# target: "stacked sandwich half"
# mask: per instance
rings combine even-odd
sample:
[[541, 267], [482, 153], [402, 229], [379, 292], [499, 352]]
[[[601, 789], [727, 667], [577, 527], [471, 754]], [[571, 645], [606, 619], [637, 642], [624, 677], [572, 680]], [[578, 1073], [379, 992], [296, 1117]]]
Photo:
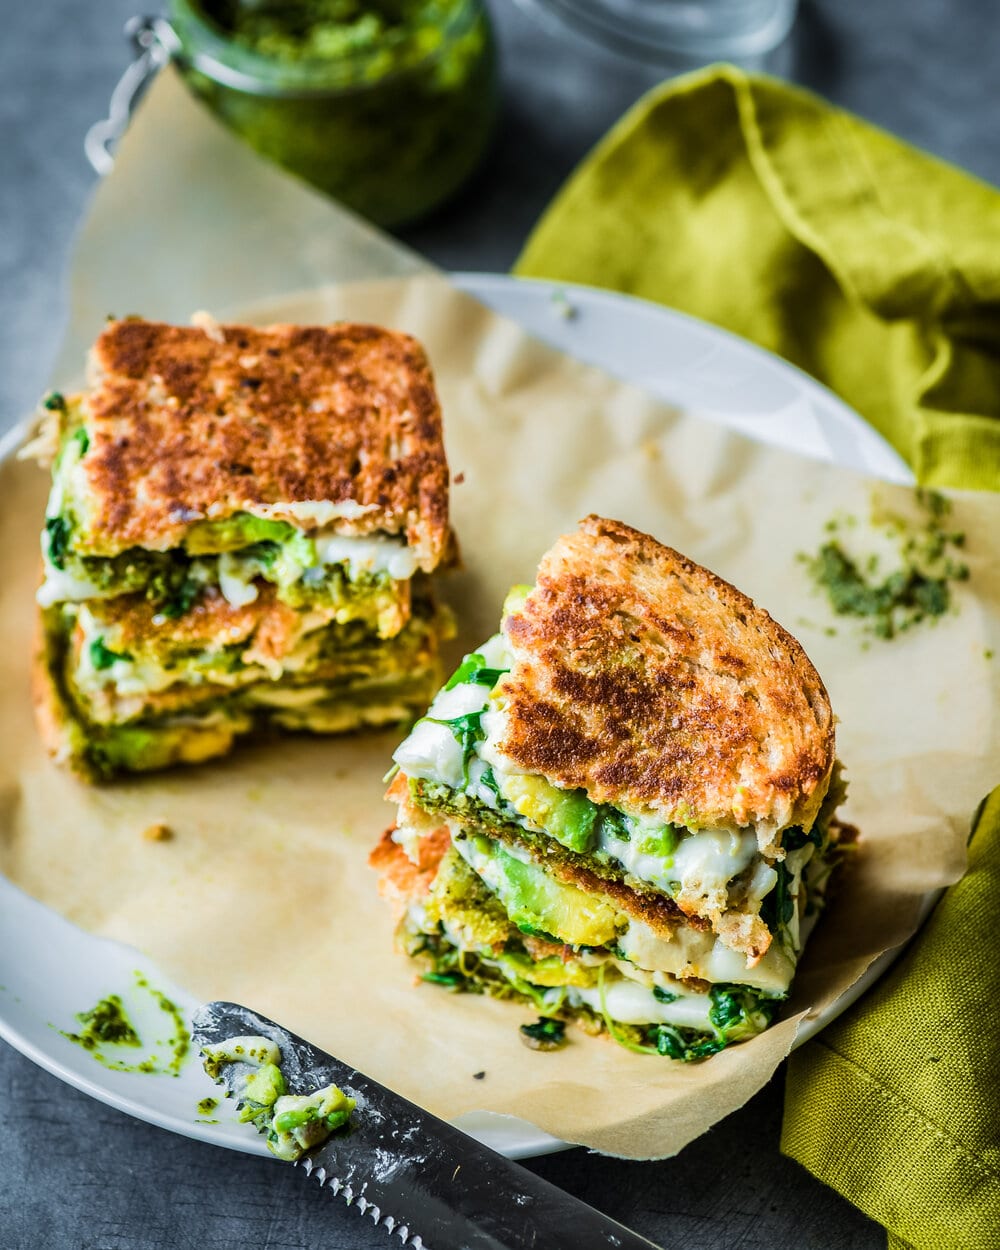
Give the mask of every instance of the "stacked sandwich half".
[[438, 646], [448, 620], [434, 604], [427, 575], [454, 556], [440, 413], [428, 362], [414, 339], [375, 327], [343, 324], [326, 327], [171, 326], [130, 319], [109, 323], [90, 354], [88, 388], [77, 397], [48, 397], [53, 478], [43, 537], [42, 631], [34, 683], [40, 722], [52, 753], [92, 780], [226, 753], [238, 736], [268, 725], [326, 733], [394, 722], [423, 707], [439, 683]]
[[732, 586], [652, 539], [617, 522], [591, 517], [544, 556], [535, 586], [514, 589], [505, 606], [501, 632], [465, 660], [394, 755], [399, 769], [390, 789], [399, 817], [371, 858], [398, 908], [402, 941], [433, 982], [529, 1002], [541, 1015], [607, 1030], [623, 1045], [683, 1059], [700, 1058], [766, 1028], [778, 1000], [787, 995], [808, 924], [820, 901], [843, 831], [833, 812], [843, 792], [835, 768], [833, 719], [824, 686], [796, 640]]

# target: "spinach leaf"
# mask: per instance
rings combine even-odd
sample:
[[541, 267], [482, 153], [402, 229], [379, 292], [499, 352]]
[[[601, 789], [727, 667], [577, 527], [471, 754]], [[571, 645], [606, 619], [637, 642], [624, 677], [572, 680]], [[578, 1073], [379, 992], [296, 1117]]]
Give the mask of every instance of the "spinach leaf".
[[790, 922], [794, 913], [794, 902], [789, 889], [792, 877], [784, 861], [774, 864], [777, 880], [775, 885], [762, 901], [759, 914], [773, 935], [777, 936], [780, 930]]
[[62, 516], [45, 518], [45, 527], [48, 543], [47, 554], [52, 565], [57, 569], [62, 570], [65, 566], [65, 558], [69, 544], [71, 529], [69, 522]]
[[561, 1048], [565, 1043], [565, 1022], [557, 1019], [540, 1017], [536, 1024], [520, 1025], [520, 1032], [524, 1043], [533, 1049], [546, 1051]]
[[732, 1043], [753, 1036], [768, 1025], [776, 1008], [776, 1002], [747, 987], [729, 984], [716, 984], [709, 989], [712, 1002], [709, 1014], [711, 1032], [664, 1024], [652, 1026], [646, 1036], [659, 1054], [684, 1062], [694, 1062], [716, 1053]]
[[421, 980], [440, 985], [453, 990], [457, 990], [461, 988], [465, 979], [460, 971], [443, 972], [432, 971], [422, 974]]
[[475, 712], [471, 712], [449, 719], [443, 719], [432, 717], [424, 717], [423, 720], [448, 727], [462, 748], [463, 754], [463, 784], [468, 785], [469, 763], [477, 742], [484, 737], [481, 722], [485, 709]]
[[102, 637], [98, 637], [91, 642], [89, 648], [89, 654], [92, 665], [97, 671], [103, 671], [111, 668], [114, 663], [120, 660], [125, 661], [131, 661], [134, 657], [127, 652], [117, 653], [113, 651], [106, 646]]
[[823, 837], [818, 820], [807, 833], [800, 827], [792, 827], [785, 830], [781, 842], [783, 849], [788, 852], [799, 850], [810, 842], [818, 849], [822, 849]]
[[655, 1029], [654, 1043], [658, 1053], [675, 1060], [689, 1062], [705, 1058], [718, 1052], [726, 1046], [726, 1039], [720, 1036], [700, 1035], [691, 1035], [691, 1030], [683, 1030], [670, 1025], [657, 1025]]
[[469, 683], [492, 687], [509, 669], [487, 667], [485, 657], [479, 652], [466, 655], [462, 663], [456, 671], [449, 679], [444, 688], [448, 692], [459, 685]]
[[620, 811], [609, 805], [603, 805], [599, 807], [596, 827], [600, 835], [606, 832], [610, 836], [620, 841], [629, 842], [631, 835], [631, 827], [629, 819]]

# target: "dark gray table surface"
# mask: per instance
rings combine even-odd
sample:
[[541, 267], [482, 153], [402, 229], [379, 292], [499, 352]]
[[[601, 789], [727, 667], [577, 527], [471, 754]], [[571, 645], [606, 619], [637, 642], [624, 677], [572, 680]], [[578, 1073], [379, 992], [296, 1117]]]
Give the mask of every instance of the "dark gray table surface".
[[[0, 1136], [0, 1250], [120, 1250], [127, 1247], [221, 1249], [227, 1247], [366, 1249], [392, 1243], [293, 1169], [177, 1137], [111, 1110], [61, 1083], [0, 1042], [4, 1129]], [[120, 25], [138, 7], [135, 0], [39, 0], [5, 4], [0, 32], [0, 325], [0, 430], [34, 406], [56, 349], [64, 314], [62, 284], [72, 238], [95, 179], [82, 155], [82, 134], [101, 115], [127, 56]], [[997, 66], [1000, 61], [1000, 18], [991, 0], [816, 0], [804, 4], [793, 40], [774, 64], [788, 76], [994, 183], [1000, 183]], [[612, 1160], [575, 1150], [538, 1159], [531, 1168], [660, 1243], [690, 1249], [868, 1250], [885, 1245], [883, 1230], [778, 1153], [783, 1081], [780, 1073], [769, 1087], [673, 1160], [646, 1164]], [[500, 136], [485, 170], [455, 204], [402, 237], [446, 269], [508, 269], [534, 220], [576, 162], [640, 93], [663, 77], [574, 38], [547, 30], [508, 0], [492, 0], [504, 59], [504, 116]]]

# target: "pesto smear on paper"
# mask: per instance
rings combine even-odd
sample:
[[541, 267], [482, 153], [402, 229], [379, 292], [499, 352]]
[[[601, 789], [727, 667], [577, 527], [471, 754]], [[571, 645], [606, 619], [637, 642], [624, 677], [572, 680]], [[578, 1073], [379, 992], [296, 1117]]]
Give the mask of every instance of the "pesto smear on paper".
[[863, 526], [855, 516], [835, 516], [825, 525], [826, 539], [815, 554], [800, 553], [799, 558], [836, 615], [858, 619], [866, 636], [888, 640], [926, 621], [932, 621], [946, 614], [952, 606], [952, 584], [968, 579], [969, 569], [959, 555], [965, 544], [965, 534], [951, 525], [952, 504], [946, 497], [934, 491], [915, 491], [916, 514], [906, 517], [884, 510], [874, 498], [869, 525]]

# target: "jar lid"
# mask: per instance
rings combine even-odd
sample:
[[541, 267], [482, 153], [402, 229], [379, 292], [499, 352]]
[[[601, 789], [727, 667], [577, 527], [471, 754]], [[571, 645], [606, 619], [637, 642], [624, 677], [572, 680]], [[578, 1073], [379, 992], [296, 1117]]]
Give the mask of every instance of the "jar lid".
[[534, 9], [546, 18], [552, 18], [582, 35], [635, 59], [656, 62], [684, 59], [708, 60], [760, 56], [772, 51], [786, 37], [794, 21], [798, 0], [519, 0], [523, 8]]

